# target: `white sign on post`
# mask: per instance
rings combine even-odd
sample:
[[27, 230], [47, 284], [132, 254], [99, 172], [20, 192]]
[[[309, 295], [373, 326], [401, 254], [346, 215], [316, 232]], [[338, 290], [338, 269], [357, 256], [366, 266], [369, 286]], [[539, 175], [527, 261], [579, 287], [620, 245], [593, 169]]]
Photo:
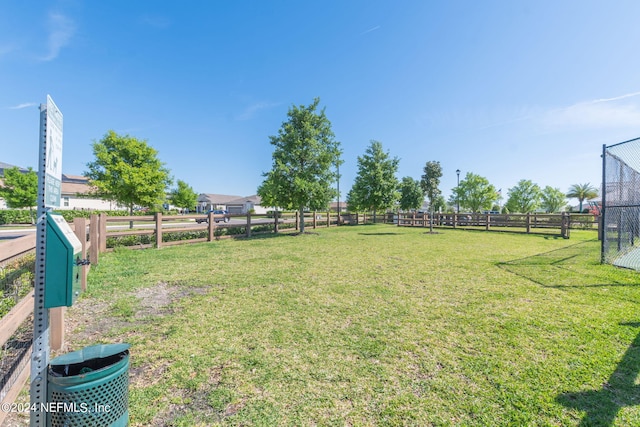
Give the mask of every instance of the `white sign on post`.
[[41, 408], [47, 403], [48, 369], [50, 350], [50, 317], [49, 309], [44, 307], [45, 294], [46, 246], [47, 233], [46, 228], [46, 212], [51, 209], [60, 207], [62, 168], [62, 141], [63, 115], [48, 94], [46, 106], [41, 104], [40, 119], [39, 162], [38, 173], [38, 218], [36, 240], [36, 264], [34, 280], [34, 306], [33, 337], [31, 361], [30, 392], [30, 401], [37, 409], [30, 412], [30, 426], [35, 427], [45, 426], [47, 419], [47, 412]]
[[63, 118], [62, 114], [49, 95], [47, 96], [46, 125], [46, 160], [45, 171], [46, 175], [45, 198], [45, 206], [53, 208], [60, 207], [61, 193], [62, 165], [62, 141]]

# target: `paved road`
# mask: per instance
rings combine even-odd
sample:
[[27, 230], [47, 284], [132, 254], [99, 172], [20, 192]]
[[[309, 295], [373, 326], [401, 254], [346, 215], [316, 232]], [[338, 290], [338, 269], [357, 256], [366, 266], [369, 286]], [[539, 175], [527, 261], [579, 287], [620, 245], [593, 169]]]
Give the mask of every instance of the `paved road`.
[[26, 228], [0, 228], [0, 241], [14, 239], [31, 233], [35, 233], [36, 230], [35, 227]]

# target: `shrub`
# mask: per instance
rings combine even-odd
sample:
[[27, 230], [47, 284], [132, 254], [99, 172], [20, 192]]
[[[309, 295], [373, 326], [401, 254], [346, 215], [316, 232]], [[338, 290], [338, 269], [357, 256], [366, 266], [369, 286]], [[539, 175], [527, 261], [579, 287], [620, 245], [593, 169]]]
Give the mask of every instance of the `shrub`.
[[[33, 224], [33, 219], [29, 210], [15, 209], [7, 209], [5, 210], [0, 210], [0, 225], [9, 224]], [[36, 215], [34, 210], [33, 215]]]
[[31, 254], [23, 256], [0, 269], [0, 286], [2, 293], [0, 300], [0, 318], [5, 316], [16, 303], [20, 301], [33, 287], [35, 267], [35, 254]]

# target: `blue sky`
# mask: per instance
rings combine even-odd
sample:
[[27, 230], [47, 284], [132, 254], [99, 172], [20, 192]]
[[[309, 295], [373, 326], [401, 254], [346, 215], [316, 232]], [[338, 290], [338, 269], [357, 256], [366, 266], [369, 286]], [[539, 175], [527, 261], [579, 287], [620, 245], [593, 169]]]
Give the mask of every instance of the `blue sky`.
[[357, 160], [374, 138], [400, 160], [398, 176], [419, 178], [426, 161], [440, 160], [444, 171], [441, 188], [447, 198], [456, 184], [456, 169], [483, 175], [504, 194], [522, 178], [566, 191], [571, 184], [588, 182], [600, 186], [602, 145], [640, 137], [640, 25], [640, 1], [380, 1], [376, 0], [282, 1], [92, 1], [70, 0], [42, 2], [1, 0], [0, 9], [0, 161], [25, 167], [37, 165], [39, 120], [38, 106], [50, 94], [64, 115], [63, 172], [82, 175], [92, 157], [91, 144], [111, 129], [149, 141], [175, 178], [188, 182], [197, 192], [253, 195], [272, 162], [269, 135], [276, 135], [291, 105], [307, 105], [319, 96], [344, 151], [340, 188], [344, 198], [357, 173]]

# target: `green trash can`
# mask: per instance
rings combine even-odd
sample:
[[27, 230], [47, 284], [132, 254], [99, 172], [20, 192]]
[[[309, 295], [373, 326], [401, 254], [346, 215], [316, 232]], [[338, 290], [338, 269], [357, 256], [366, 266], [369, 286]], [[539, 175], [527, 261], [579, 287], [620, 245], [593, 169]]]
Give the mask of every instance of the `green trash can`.
[[108, 426], [119, 427], [128, 426], [129, 344], [96, 345], [87, 347], [81, 350], [65, 354], [54, 359], [50, 362], [48, 374], [48, 398], [47, 425], [53, 427], [64, 427], [87, 426], [104, 427]]

